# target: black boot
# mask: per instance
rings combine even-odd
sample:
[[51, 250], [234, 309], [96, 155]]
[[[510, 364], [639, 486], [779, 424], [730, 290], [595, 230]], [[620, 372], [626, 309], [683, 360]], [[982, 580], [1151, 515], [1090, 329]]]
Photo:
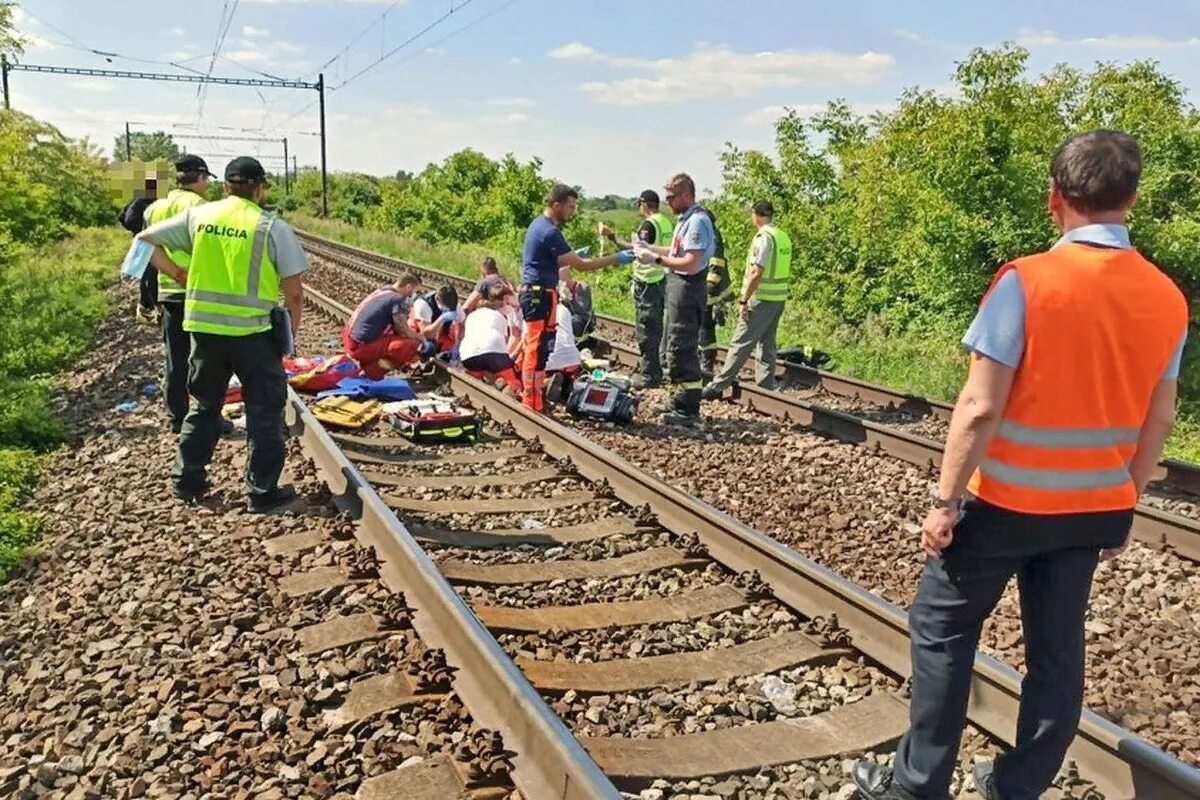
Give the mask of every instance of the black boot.
[[852, 772], [852, 779], [861, 796], [865, 800], [921, 800], [914, 795], [901, 787], [894, 781], [892, 768], [865, 759], [857, 762], [854, 766]]

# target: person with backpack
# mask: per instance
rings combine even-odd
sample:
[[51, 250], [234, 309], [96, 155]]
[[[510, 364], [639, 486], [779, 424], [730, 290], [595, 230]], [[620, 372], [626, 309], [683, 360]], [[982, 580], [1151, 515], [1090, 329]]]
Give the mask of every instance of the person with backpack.
[[[157, 178], [147, 177], [144, 183], [144, 189], [125, 205], [117, 215], [118, 222], [127, 230], [136, 236], [146, 227], [145, 211], [157, 198]], [[141, 277], [139, 287], [139, 301], [134, 315], [138, 324], [151, 325], [156, 323], [158, 318], [157, 300], [158, 301], [157, 283], [158, 271], [152, 266], [147, 266]]]

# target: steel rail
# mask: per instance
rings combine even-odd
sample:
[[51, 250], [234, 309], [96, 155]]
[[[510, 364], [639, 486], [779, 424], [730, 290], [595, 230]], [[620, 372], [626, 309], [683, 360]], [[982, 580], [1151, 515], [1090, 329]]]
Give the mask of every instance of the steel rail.
[[[547, 455], [569, 462], [586, 479], [607, 482], [615, 497], [633, 506], [648, 505], [664, 527], [677, 532], [696, 532], [714, 559], [735, 571], [756, 570], [780, 600], [807, 617], [835, 613], [860, 652], [897, 675], [910, 675], [910, 636], [905, 612], [773, 539], [662, 481], [550, 418], [533, 413], [495, 389], [457, 369], [444, 368], [453, 392], [486, 409], [494, 420], [509, 423], [520, 437], [537, 441]], [[1200, 772], [1091, 711], [1084, 711], [1068, 756], [1079, 765], [1082, 774], [1112, 800], [1153, 797], [1157, 800], [1184, 800], [1200, 796]], [[1021, 691], [1021, 675], [987, 655], [976, 656], [968, 719], [998, 739], [1013, 745]]]
[[[286, 412], [289, 427], [317, 467], [339, 506], [358, 518], [357, 538], [364, 545], [373, 547], [382, 564], [381, 577], [390, 588], [404, 594], [407, 604], [414, 609], [413, 624], [424, 643], [445, 650], [448, 662], [458, 668], [452, 684], [478, 724], [503, 732], [505, 746], [515, 751], [512, 778], [525, 797], [570, 800], [618, 799], [622, 796], [439, 571], [437, 566], [290, 387]], [[306, 297], [345, 320], [351, 310], [306, 286]]]
[[[732, 394], [733, 399], [755, 411], [797, 423], [844, 441], [861, 444], [917, 465], [940, 466], [943, 448], [942, 443], [809, 401], [791, 393], [765, 390], [743, 382]], [[1136, 511], [1132, 534], [1135, 539], [1155, 549], [1167, 548], [1181, 557], [1193, 561], [1200, 561], [1200, 522], [1140, 503]], [[470, 286], [471, 282], [465, 278], [305, 234], [323, 247], [348, 251], [358, 258], [402, 264], [405, 268], [434, 275], [443, 280]], [[839, 376], [832, 376], [846, 386], [857, 386], [858, 396], [871, 402], [885, 403], [885, 392], [894, 401], [904, 396], [902, 407], [915, 410], [926, 401], [862, 382], [850, 382]], [[609, 356], [626, 368], [635, 368], [639, 354], [631, 346], [593, 335], [594, 352], [602, 356]], [[1192, 465], [1183, 465], [1184, 472], [1170, 466], [1181, 462], [1161, 462], [1159, 475], [1170, 481], [1171, 475], [1200, 476], [1200, 471]], [[347, 265], [360, 270], [371, 270], [382, 279], [395, 278], [395, 271], [389, 268], [346, 261]], [[597, 328], [612, 331], [629, 324], [605, 316]], [[780, 372], [791, 373], [796, 371], [795, 365], [783, 365]], [[801, 379], [817, 371], [800, 371]], [[940, 403], [949, 415], [950, 406]]]

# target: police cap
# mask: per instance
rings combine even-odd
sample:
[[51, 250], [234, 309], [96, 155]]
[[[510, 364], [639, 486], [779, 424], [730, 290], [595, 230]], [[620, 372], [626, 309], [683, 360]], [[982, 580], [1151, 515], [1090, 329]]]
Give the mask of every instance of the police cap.
[[224, 180], [231, 183], [246, 183], [263, 182], [266, 178], [266, 173], [260, 162], [252, 157], [244, 156], [235, 158], [228, 163], [225, 170]]
[[214, 178], [216, 177], [209, 169], [204, 159], [198, 156], [189, 154], [182, 157], [173, 163], [176, 171], [180, 173], [191, 173], [203, 175]]
[[653, 205], [657, 205], [661, 202], [658, 193], [650, 188], [642, 192], [639, 197], [639, 200]]

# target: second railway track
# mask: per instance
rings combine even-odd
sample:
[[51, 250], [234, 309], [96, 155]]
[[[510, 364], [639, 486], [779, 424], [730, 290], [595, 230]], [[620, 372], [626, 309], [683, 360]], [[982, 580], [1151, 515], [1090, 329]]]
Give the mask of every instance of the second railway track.
[[[373, 549], [386, 582], [406, 592], [419, 633], [446, 650], [456, 688], [479, 723], [504, 731], [504, 744], [515, 750], [513, 778], [529, 797], [616, 797], [604, 781], [635, 787], [661, 786], [671, 795], [712, 791], [720, 796], [770, 797], [775, 786], [815, 798], [841, 785], [841, 755], [888, 746], [906, 723], [906, 709], [895, 691], [907, 666], [907, 636], [902, 612], [766, 537], [648, 475], [552, 420], [535, 416], [461, 372], [444, 372], [452, 391], [489, 413], [497, 442], [441, 453], [418, 453], [392, 438], [331, 438], [295, 398], [288, 411], [306, 449], [343, 503], [360, 515], [358, 542]], [[1072, 755], [1081, 776], [1066, 779], [1065, 796], [1084, 797], [1092, 785], [1107, 797], [1192, 797], [1200, 788], [1197, 772], [1096, 716], [1086, 714]], [[972, 717], [976, 726], [1000, 742], [1012, 733], [1019, 682], [1014, 672], [987, 658], [979, 659]], [[797, 711], [784, 714], [763, 699], [756, 680], [768, 673], [801, 687]], [[349, 309], [312, 291], [311, 300], [343, 320]], [[646, 707], [662, 710], [657, 725], [644, 719]], [[993, 747], [979, 736], [972, 743], [985, 755]]]

